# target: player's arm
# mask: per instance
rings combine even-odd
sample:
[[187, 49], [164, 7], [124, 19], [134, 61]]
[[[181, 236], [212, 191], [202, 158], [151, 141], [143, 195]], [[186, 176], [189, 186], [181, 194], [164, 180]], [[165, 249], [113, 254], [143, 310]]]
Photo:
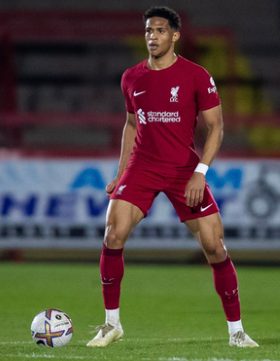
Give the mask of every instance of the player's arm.
[[106, 190], [108, 196], [110, 196], [115, 188], [124, 171], [125, 170], [131, 153], [135, 144], [136, 131], [136, 118], [134, 113], [127, 112], [125, 125], [123, 129], [122, 139], [121, 146], [121, 151], [118, 170], [117, 174], [115, 179], [107, 185]]
[[[208, 166], [209, 167], [213, 161], [221, 145], [223, 137], [223, 120], [222, 115], [221, 106], [218, 106], [202, 112], [203, 117], [205, 122], [208, 129], [208, 132], [202, 155], [200, 162]], [[185, 193], [186, 201], [187, 205], [191, 206], [197, 206], [197, 204], [202, 202], [204, 193], [205, 183], [205, 176], [203, 173], [195, 172], [194, 173], [187, 185]]]
[[209, 166], [210, 166], [214, 159], [221, 145], [223, 137], [223, 122], [221, 106], [217, 106], [213, 108], [202, 112], [203, 117], [205, 122], [208, 129], [208, 132], [202, 156], [200, 162]]

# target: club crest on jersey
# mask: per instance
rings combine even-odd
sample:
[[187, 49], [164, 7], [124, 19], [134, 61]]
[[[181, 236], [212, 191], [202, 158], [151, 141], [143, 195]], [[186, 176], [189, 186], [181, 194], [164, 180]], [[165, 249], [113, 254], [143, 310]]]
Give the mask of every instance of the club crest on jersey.
[[170, 98], [170, 102], [178, 102], [178, 94], [179, 86], [175, 87], [172, 87], [171, 89], [171, 93], [172, 97]]

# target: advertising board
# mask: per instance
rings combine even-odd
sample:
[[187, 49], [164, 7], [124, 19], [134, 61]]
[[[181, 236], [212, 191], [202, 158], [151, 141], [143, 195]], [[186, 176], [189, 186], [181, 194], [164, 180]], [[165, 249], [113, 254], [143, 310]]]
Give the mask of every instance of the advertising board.
[[[46, 247], [61, 248], [99, 248], [102, 241], [108, 199], [105, 190], [106, 185], [115, 177], [119, 160], [113, 159], [69, 159], [12, 159], [0, 161], [0, 248], [42, 248]], [[280, 161], [274, 160], [216, 160], [207, 173], [207, 180], [219, 206], [225, 230], [227, 244], [235, 248], [280, 249]], [[127, 246], [133, 248], [194, 248], [198, 247], [185, 226], [181, 224], [172, 206], [164, 194], [160, 194], [156, 199], [147, 217], [136, 227]]]

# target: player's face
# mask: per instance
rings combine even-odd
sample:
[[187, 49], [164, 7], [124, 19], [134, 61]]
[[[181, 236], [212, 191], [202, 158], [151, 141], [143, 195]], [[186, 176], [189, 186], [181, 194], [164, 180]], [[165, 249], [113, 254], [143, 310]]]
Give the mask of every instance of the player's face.
[[145, 38], [147, 46], [149, 53], [152, 57], [157, 58], [161, 57], [170, 51], [173, 52], [174, 50], [174, 43], [178, 40], [180, 36], [179, 32], [174, 31], [170, 26], [168, 20], [164, 18], [158, 17], [151, 17], [146, 22], [145, 34]]

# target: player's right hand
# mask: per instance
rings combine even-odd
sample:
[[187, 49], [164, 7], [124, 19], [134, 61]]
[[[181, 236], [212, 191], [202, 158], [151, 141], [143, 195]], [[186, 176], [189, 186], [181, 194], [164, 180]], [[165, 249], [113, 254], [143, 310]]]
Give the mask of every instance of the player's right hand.
[[114, 190], [117, 185], [118, 181], [119, 180], [115, 179], [109, 183], [106, 187], [106, 192], [108, 197], [110, 197]]
[[192, 176], [187, 184], [184, 196], [185, 196], [187, 206], [193, 207], [199, 205], [197, 204], [202, 203], [204, 194], [205, 184], [205, 177], [202, 173], [194, 172]]

